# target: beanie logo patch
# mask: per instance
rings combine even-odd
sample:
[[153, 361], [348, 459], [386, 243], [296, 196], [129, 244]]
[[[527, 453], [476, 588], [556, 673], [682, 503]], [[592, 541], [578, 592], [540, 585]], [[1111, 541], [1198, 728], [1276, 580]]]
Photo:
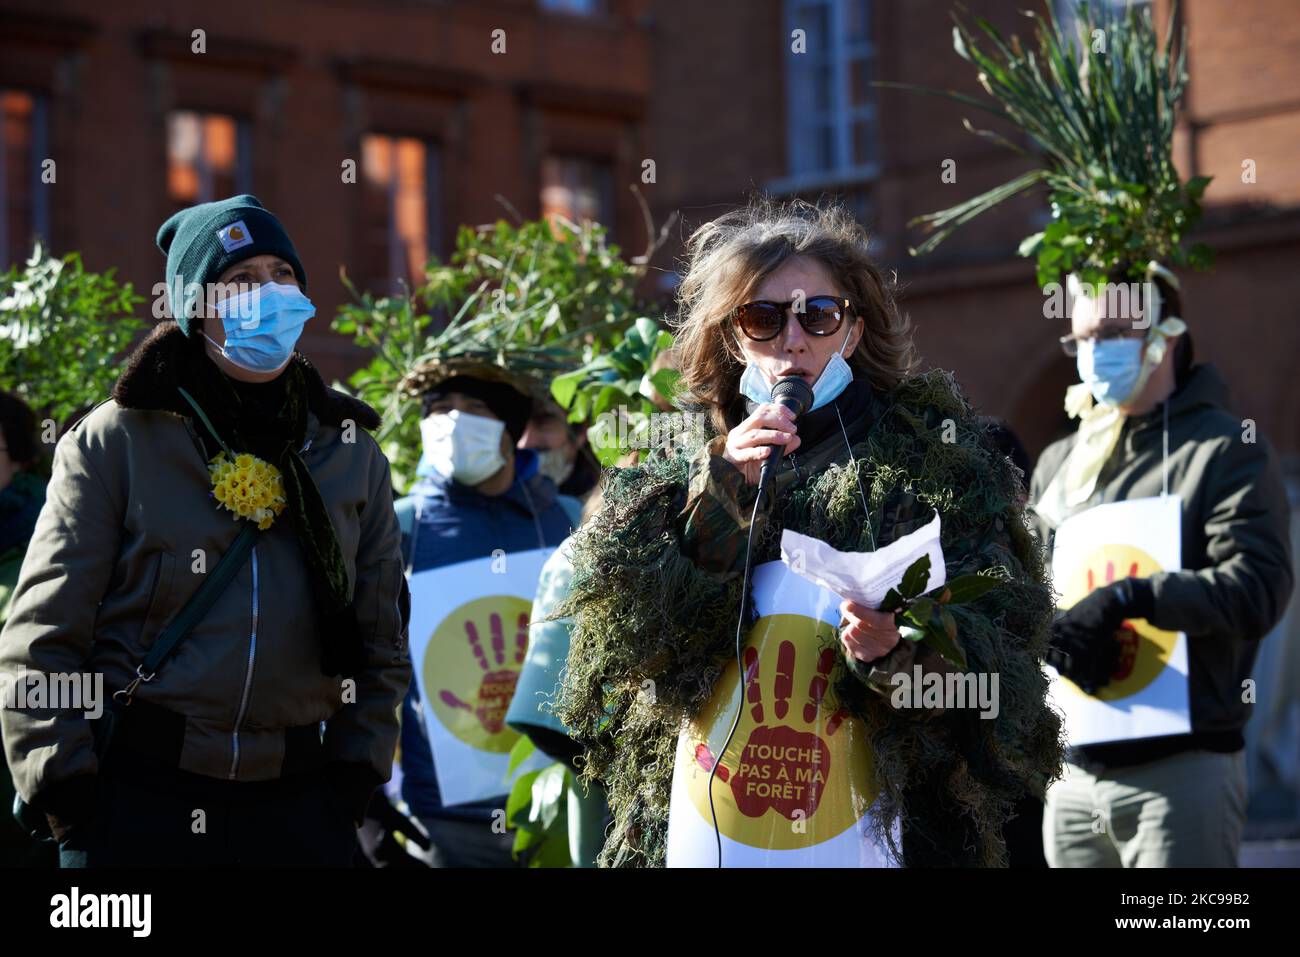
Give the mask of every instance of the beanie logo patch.
[[220, 229], [217, 233], [225, 252], [229, 253], [239, 248], [252, 244], [253, 240], [244, 222], [240, 220]]

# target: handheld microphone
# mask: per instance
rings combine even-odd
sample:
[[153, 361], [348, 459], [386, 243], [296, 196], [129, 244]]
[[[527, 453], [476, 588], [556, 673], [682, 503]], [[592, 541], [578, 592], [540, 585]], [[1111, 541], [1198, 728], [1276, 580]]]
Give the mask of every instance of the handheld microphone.
[[[788, 376], [778, 380], [772, 389], [772, 402], [790, 410], [794, 415], [796, 422], [801, 415], [811, 407], [814, 401], [813, 390], [802, 377]], [[768, 489], [775, 474], [775, 468], [785, 448], [782, 444], [766, 446], [772, 450], [762, 463], [758, 487], [759, 497]]]

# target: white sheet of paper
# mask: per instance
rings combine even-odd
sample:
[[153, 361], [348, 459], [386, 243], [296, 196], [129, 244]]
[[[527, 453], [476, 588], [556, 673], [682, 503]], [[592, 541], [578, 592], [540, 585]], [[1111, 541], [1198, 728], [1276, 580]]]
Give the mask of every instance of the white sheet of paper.
[[946, 580], [946, 566], [940, 543], [940, 516], [936, 510], [933, 520], [925, 526], [873, 552], [842, 552], [816, 538], [788, 530], [783, 531], [781, 543], [781, 560], [796, 574], [835, 593], [840, 597], [877, 610], [890, 589], [898, 587], [907, 568], [923, 555], [930, 555], [930, 576], [924, 590], [928, 592], [943, 585]]

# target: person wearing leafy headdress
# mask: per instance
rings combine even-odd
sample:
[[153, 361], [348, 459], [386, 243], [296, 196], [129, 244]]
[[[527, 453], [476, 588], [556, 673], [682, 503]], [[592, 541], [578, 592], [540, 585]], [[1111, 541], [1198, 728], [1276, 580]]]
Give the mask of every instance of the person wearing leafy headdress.
[[[845, 601], [832, 675], [839, 704], [864, 724], [873, 754], [875, 781], [856, 784], [879, 788], [871, 822], [893, 858], [911, 865], [1002, 864], [1006, 854], [1000, 828], [1025, 794], [1041, 794], [1061, 765], [1060, 723], [1045, 701], [1047, 682], [1040, 666], [1052, 605], [1038, 549], [1024, 522], [1018, 472], [994, 449], [950, 375], [936, 371], [914, 377], [911, 333], [870, 253], [866, 234], [843, 207], [757, 201], [703, 226], [692, 236], [675, 348], [685, 394], [679, 402], [708, 420], [698, 439], [653, 448], [641, 466], [607, 471], [602, 506], [574, 536], [572, 594], [554, 613], [572, 616], [571, 647], [555, 712], [582, 747], [583, 777], [605, 786], [614, 822], [600, 860], [605, 865], [662, 866], [666, 859], [668, 808], [678, 731], [708, 701], [733, 651], [759, 466], [778, 447], [774, 495], [756, 517], [753, 565], [776, 559], [783, 528], [818, 537], [838, 549], [862, 551], [885, 546], [942, 515], [942, 547], [949, 575], [998, 569], [1000, 585], [968, 604], [954, 606], [956, 642], [971, 671], [1001, 674], [1001, 712], [985, 721], [974, 710], [895, 707], [890, 695], [897, 673], [945, 672], [949, 666], [931, 645], [902, 641], [892, 614]], [[770, 397], [776, 379], [794, 375], [813, 387], [814, 408], [795, 421]], [[653, 702], [642, 700], [645, 681], [654, 682]], [[796, 314], [790, 303], [803, 293], [805, 310]], [[763, 299], [778, 306], [739, 310]], [[771, 329], [754, 324], [761, 312]], [[901, 821], [901, 847], [892, 835]]]
[[1022, 244], [1022, 253], [1037, 255], [1039, 284], [1046, 290], [1066, 273], [1071, 333], [1060, 340], [1067, 354], [1076, 358], [1080, 382], [1066, 390], [1065, 408], [1079, 422], [1076, 432], [1045, 449], [1031, 480], [1031, 521], [1051, 554], [1060, 524], [1096, 506], [1172, 494], [1181, 498], [1181, 569], [1104, 582], [1054, 619], [1047, 661], [1090, 694], [1098, 692], [1122, 674], [1119, 636], [1138, 618], [1161, 630], [1187, 633], [1190, 732], [1074, 747], [1067, 752], [1066, 774], [1048, 790], [1042, 833], [1048, 864], [1068, 867], [1235, 866], [1247, 809], [1243, 730], [1252, 710], [1245, 692], [1259, 643], [1284, 613], [1294, 578], [1289, 551], [1289, 507], [1276, 456], [1270, 445], [1227, 409], [1227, 386], [1213, 365], [1195, 363], [1178, 280], [1170, 265], [1208, 267], [1212, 253], [1203, 245], [1182, 248], [1182, 237], [1197, 221], [1207, 176], [1182, 182], [1171, 158], [1175, 113], [1187, 80], [1184, 36], [1175, 55], [1172, 28], [1161, 47], [1148, 9], [1113, 16], [1082, 2], [1076, 8], [1086, 41], [1080, 49], [1053, 15], [1036, 18], [1036, 50], [1014, 38], [1008, 42], [982, 20], [980, 36], [958, 22], [956, 52], [979, 68], [981, 85], [998, 103], [978, 105], [1012, 123], [1040, 148], [1044, 165], [949, 210], [921, 218], [939, 231], [921, 248], [932, 248], [957, 226], [1037, 182], [1050, 187], [1052, 222]]
[[[398, 733], [396, 710], [412, 675], [406, 644], [407, 598], [388, 462], [367, 430], [380, 423], [370, 406], [328, 387], [295, 344], [313, 314], [305, 269], [282, 223], [253, 196], [242, 195], [181, 210], [161, 225], [156, 242], [166, 258], [166, 302], [169, 314], [129, 356], [111, 394], [57, 442], [53, 471], [0, 640], [0, 675], [30, 690], [21, 701], [0, 710], [6, 755], [32, 831], [44, 829], [58, 842], [62, 866], [352, 866], [358, 827], [372, 792], [389, 776]], [[102, 675], [106, 700], [55, 701], [36, 693], [47, 678]], [[191, 603], [202, 587], [225, 581], [206, 608]], [[178, 644], [163, 641], [177, 621], [191, 625]], [[172, 648], [159, 664], [152, 653]]]
[[[507, 363], [476, 357], [437, 354], [408, 372], [398, 388], [420, 402], [423, 451], [413, 489], [395, 504], [403, 528], [402, 549], [407, 568], [412, 574], [479, 559], [559, 546], [579, 519], [579, 503], [558, 493], [554, 481], [542, 472], [539, 452], [518, 446], [533, 412], [536, 386], [529, 375], [510, 369]], [[424, 720], [424, 696], [438, 693], [415, 679], [402, 706], [400, 798], [424, 832], [406, 844], [406, 852], [431, 867], [515, 867], [512, 849], [514, 835], [493, 825], [507, 797], [503, 794], [465, 803], [446, 805], [434, 761], [434, 746]], [[491, 578], [496, 569], [480, 572]]]

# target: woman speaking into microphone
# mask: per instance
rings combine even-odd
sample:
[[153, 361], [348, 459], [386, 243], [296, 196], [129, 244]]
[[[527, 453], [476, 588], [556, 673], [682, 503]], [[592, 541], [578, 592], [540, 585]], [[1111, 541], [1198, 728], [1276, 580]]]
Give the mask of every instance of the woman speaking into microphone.
[[[692, 235], [679, 296], [677, 347], [681, 375], [678, 405], [698, 424], [651, 451], [640, 466], [607, 471], [602, 508], [575, 536], [572, 597], [556, 613], [573, 617], [571, 650], [555, 710], [584, 748], [584, 776], [606, 786], [614, 821], [601, 859], [605, 865], [998, 865], [1006, 862], [1001, 830], [1018, 799], [1041, 792], [1061, 767], [1060, 723], [1045, 701], [1047, 682], [1039, 667], [1053, 605], [1038, 550], [1023, 521], [1020, 473], [988, 441], [949, 374], [912, 375], [912, 339], [861, 228], [843, 207], [760, 201], [704, 225]], [[896, 626], [894, 613], [843, 600], [782, 566], [781, 532], [791, 529], [846, 552], [872, 552], [931, 524], [938, 515], [947, 577], [983, 571], [1000, 584], [969, 603], [948, 605], [962, 669]], [[799, 414], [773, 401], [774, 386], [795, 377], [812, 391]], [[774, 473], [760, 500], [757, 485], [764, 462]]]

